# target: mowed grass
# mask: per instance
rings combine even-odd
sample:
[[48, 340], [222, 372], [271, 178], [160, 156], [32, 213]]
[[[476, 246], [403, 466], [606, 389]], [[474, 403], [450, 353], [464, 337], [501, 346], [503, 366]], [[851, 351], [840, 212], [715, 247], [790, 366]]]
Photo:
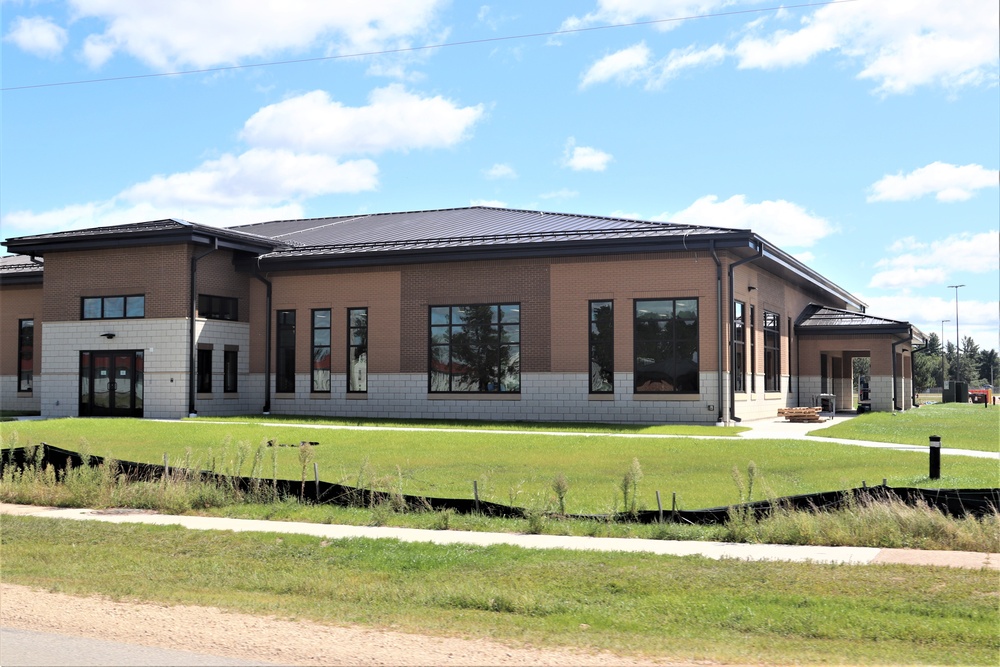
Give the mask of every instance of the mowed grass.
[[999, 646], [996, 572], [907, 566], [855, 566], [729, 561], [647, 555], [400, 543], [392, 540], [331, 540], [295, 535], [190, 531], [176, 527], [110, 524], [5, 516], [0, 518], [5, 581], [71, 594], [103, 594], [113, 598], [213, 606], [235, 611], [335, 624], [355, 624], [437, 635], [489, 638], [517, 645], [574, 647], [680, 660], [780, 664], [995, 664]]
[[[269, 478], [312, 479], [314, 461], [322, 480], [430, 497], [470, 498], [476, 480], [481, 499], [541, 510], [551, 509], [555, 499], [551, 482], [560, 473], [568, 479], [567, 513], [607, 513], [624, 509], [620, 482], [634, 459], [638, 460], [643, 474], [638, 486], [638, 508], [655, 509], [655, 491], [660, 491], [668, 510], [672, 492], [676, 494], [680, 509], [697, 509], [732, 504], [743, 500], [733, 477], [734, 469], [745, 479], [750, 462], [756, 467], [755, 499], [880, 484], [950, 488], [996, 487], [1000, 462], [944, 455], [941, 480], [929, 481], [927, 456], [917, 453], [847, 446], [831, 443], [774, 440], [710, 439], [641, 435], [555, 435], [550, 433], [464, 432], [449, 429], [416, 431], [389, 429], [309, 428], [297, 425], [275, 426], [242, 423], [154, 422], [139, 420], [66, 419], [2, 424], [5, 446], [46, 443], [67, 449], [119, 459], [162, 464], [165, 453], [171, 465]], [[302, 460], [300, 447], [266, 447], [268, 440], [284, 445], [317, 440], [312, 460]]]
[[[867, 413], [836, 425], [809, 433], [821, 437], [842, 438], [927, 446], [931, 435], [941, 436], [942, 448], [966, 449], [995, 452], [1000, 451], [1000, 406], [950, 403], [944, 404], [924, 405], [916, 409], [898, 413]], [[996, 478], [990, 486], [998, 485]]]

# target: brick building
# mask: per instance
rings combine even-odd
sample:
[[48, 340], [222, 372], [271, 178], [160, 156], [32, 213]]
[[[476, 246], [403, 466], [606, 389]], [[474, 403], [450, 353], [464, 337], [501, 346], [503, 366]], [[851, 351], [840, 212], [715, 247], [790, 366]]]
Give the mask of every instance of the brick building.
[[911, 324], [870, 316], [857, 298], [750, 231], [473, 206], [457, 209], [270, 222], [222, 229], [172, 219], [6, 239], [11, 255], [0, 260], [0, 396], [4, 409], [35, 410], [46, 416], [142, 416], [155, 418], [260, 413], [412, 418], [561, 421], [718, 423], [775, 416], [779, 408], [813, 404], [819, 394], [836, 396], [838, 409], [853, 409], [852, 358], [870, 357], [872, 410], [912, 408], [912, 354], [925, 340]]

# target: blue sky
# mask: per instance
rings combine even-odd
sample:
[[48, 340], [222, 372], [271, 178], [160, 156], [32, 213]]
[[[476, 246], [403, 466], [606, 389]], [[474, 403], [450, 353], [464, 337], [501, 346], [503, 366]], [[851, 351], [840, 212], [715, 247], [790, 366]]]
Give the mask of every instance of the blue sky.
[[359, 2], [204, 0], [66, 0], [2, 0], [2, 72], [1, 237], [173, 217], [219, 226], [289, 218], [486, 205], [750, 228], [863, 299], [873, 314], [912, 322], [922, 329], [955, 340], [955, 283], [958, 289], [960, 330], [986, 348], [1000, 348], [1000, 114], [998, 8], [994, 0], [862, 0], [807, 6], [728, 0], [555, 0], [485, 4], [434, 0], [370, 0]]

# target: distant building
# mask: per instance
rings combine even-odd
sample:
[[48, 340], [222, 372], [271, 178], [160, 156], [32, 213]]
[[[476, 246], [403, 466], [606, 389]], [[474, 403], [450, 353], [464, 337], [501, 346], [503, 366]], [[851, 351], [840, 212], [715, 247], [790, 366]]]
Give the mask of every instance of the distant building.
[[867, 315], [863, 302], [751, 231], [534, 211], [473, 207], [271, 222], [221, 229], [172, 219], [6, 239], [11, 255], [0, 261], [0, 392], [4, 410], [39, 410], [43, 416], [141, 416], [154, 418], [261, 413], [371, 417], [551, 421], [719, 423], [776, 416], [778, 408], [813, 404], [819, 394], [835, 394], [838, 409], [853, 409], [852, 357], [871, 357], [870, 394], [872, 410], [906, 410], [913, 406], [912, 353], [925, 339], [911, 324]]

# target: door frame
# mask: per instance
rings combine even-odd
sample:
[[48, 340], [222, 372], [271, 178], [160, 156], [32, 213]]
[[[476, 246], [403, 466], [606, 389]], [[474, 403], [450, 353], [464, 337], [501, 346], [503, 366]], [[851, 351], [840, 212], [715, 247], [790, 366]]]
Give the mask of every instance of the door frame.
[[[133, 417], [142, 418], [144, 410], [144, 350], [129, 350], [81, 350], [79, 358], [78, 393], [78, 416], [83, 417]], [[108, 367], [113, 373], [117, 368], [115, 361], [121, 357], [129, 358], [129, 365], [125, 370], [129, 371], [128, 377], [131, 382], [126, 403], [119, 406], [115, 400], [116, 393], [114, 385], [116, 381], [113, 376], [109, 377], [111, 384], [109, 395], [109, 407], [105, 410], [95, 410], [95, 375], [97, 368], [95, 361], [99, 357], [109, 359]]]

